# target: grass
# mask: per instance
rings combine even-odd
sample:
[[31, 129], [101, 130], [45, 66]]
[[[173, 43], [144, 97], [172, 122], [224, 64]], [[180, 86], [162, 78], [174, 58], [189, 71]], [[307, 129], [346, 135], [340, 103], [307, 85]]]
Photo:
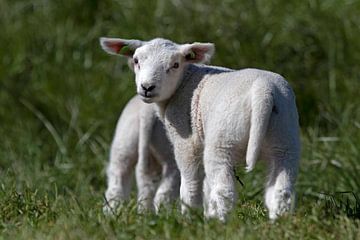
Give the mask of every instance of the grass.
[[[0, 0], [0, 137], [0, 239], [10, 239], [226, 239], [360, 239], [360, 184], [359, 177], [360, 113], [358, 92], [360, 88], [360, 32], [360, 1], [284, 1], [246, 0], [208, 1], [189, 0], [173, 1], [94, 1]], [[267, 219], [263, 199], [264, 166], [260, 163], [253, 174], [245, 174], [241, 167], [237, 172], [245, 186], [238, 184], [239, 200], [226, 225], [203, 219], [198, 211], [187, 217], [181, 216], [176, 207], [157, 216], [151, 214], [137, 215], [134, 201], [135, 191], [132, 200], [120, 210], [116, 218], [107, 218], [102, 215], [103, 194], [106, 186], [104, 169], [108, 156], [109, 146], [117, 118], [127, 100], [135, 94], [133, 76], [123, 59], [106, 56], [99, 47], [98, 40], [99, 36], [150, 39], [159, 35], [179, 42], [196, 41], [212, 41], [218, 46], [213, 64], [235, 68], [256, 67], [278, 72], [285, 76], [294, 88], [301, 119], [303, 151], [297, 189], [298, 208], [295, 214], [271, 224]]]

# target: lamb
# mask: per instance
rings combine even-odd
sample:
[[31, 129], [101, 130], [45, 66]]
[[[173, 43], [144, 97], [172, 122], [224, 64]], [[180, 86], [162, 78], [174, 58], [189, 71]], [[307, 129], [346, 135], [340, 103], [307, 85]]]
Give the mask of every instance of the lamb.
[[285, 79], [280, 75], [272, 72], [256, 69], [235, 70], [202, 64], [211, 58], [215, 49], [214, 44], [207, 43], [178, 44], [169, 40], [157, 38], [150, 41], [130, 40], [115, 38], [101, 38], [100, 43], [104, 50], [111, 54], [126, 56], [129, 60], [135, 73], [135, 79], [138, 94], [145, 103], [155, 103], [174, 148], [175, 157], [181, 176], [180, 197], [182, 204], [181, 209], [182, 213], [187, 213], [189, 208], [199, 207], [203, 204], [205, 217], [218, 219], [224, 221], [234, 205], [237, 196], [234, 181], [233, 167], [242, 160], [246, 160], [247, 172], [253, 169], [258, 158], [267, 162], [268, 170], [265, 193], [265, 204], [268, 210], [269, 218], [273, 220], [289, 212], [293, 204], [294, 186], [296, 180], [300, 155], [299, 125], [294, 93]]
[[108, 187], [105, 194], [106, 200], [104, 208], [104, 213], [111, 214], [115, 212], [119, 204], [128, 199], [131, 188], [131, 180], [133, 171], [136, 164], [136, 179], [138, 191], [138, 209], [140, 212], [148, 210], [154, 210], [158, 211], [161, 205], [167, 205], [178, 197], [180, 184], [180, 174], [177, 168], [175, 161], [172, 147], [166, 135], [164, 127], [162, 123], [157, 116], [153, 104], [146, 104], [141, 101], [138, 96], [134, 96], [128, 103], [124, 109], [118, 121], [110, 152], [110, 160], [107, 169]]

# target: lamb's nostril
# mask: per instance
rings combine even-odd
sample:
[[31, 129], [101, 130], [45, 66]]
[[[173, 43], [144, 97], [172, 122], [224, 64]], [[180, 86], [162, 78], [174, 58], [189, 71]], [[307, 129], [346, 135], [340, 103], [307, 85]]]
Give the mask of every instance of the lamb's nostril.
[[151, 91], [156, 87], [154, 85], [151, 86], [147, 88], [149, 89], [146, 90]]
[[152, 85], [148, 87], [145, 87], [142, 83], [141, 85], [142, 89], [146, 91], [146, 92], [151, 91], [156, 87], [153, 85]]

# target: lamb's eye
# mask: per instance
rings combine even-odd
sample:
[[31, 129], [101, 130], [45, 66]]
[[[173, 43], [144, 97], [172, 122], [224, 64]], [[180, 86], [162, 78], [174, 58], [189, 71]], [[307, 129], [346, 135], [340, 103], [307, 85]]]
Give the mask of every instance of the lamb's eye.
[[138, 64], [138, 59], [136, 58], [134, 58], [133, 62], [134, 60], [134, 64]]
[[173, 66], [174, 69], [177, 69], [179, 67], [179, 63], [177, 62], [175, 62]]

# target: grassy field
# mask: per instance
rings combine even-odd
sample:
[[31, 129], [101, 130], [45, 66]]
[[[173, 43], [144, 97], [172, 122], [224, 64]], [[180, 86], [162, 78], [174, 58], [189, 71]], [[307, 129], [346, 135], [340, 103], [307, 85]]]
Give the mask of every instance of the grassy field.
[[[217, 1], [179, 0], [170, 1], [92, 0], [62, 1], [40, 0], [0, 0], [0, 221], [0, 239], [230, 239], [360, 239], [360, 66], [360, 0], [306, 0], [302, 1], [230, 0]], [[134, 199], [121, 209], [115, 218], [107, 218], [102, 215], [103, 194], [106, 186], [104, 169], [107, 161], [109, 148], [116, 121], [124, 105], [135, 93], [133, 76], [123, 59], [107, 56], [99, 47], [98, 40], [99, 36], [148, 39], [160, 36], [181, 42], [202, 41], [214, 42], [217, 48], [213, 64], [235, 68], [256, 67], [278, 72], [287, 78], [295, 90], [302, 128], [302, 157], [297, 189], [298, 208], [294, 216], [285, 217], [272, 224], [268, 221], [263, 199], [264, 166], [260, 163], [252, 174], [245, 174], [241, 166], [238, 173], [245, 186], [238, 184], [239, 200], [227, 224], [204, 220], [199, 211], [186, 218], [180, 215], [176, 207], [159, 215], [137, 215]]]

